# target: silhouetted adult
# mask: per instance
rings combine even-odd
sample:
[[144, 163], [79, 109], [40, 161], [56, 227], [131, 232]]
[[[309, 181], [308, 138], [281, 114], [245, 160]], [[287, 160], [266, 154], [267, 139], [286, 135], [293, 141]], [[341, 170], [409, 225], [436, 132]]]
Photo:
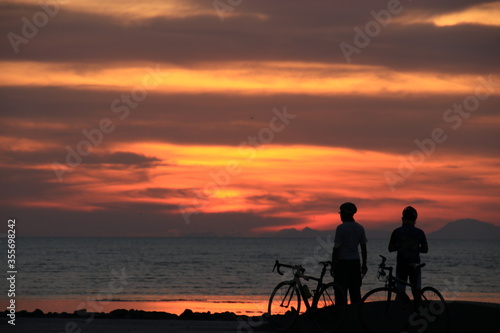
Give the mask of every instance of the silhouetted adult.
[[[393, 231], [390, 240], [388, 248], [389, 252], [397, 251], [396, 277], [404, 281], [408, 280], [419, 289], [421, 288], [421, 269], [414, 269], [420, 262], [420, 253], [428, 253], [428, 246], [425, 233], [420, 229], [415, 227], [418, 214], [415, 208], [408, 206], [402, 211], [402, 226]], [[398, 282], [397, 287], [402, 293], [406, 290], [406, 285]], [[414, 297], [419, 295], [412, 290]]]
[[[341, 204], [339, 213], [342, 223], [336, 229], [333, 252], [332, 253], [332, 274], [336, 283], [341, 286], [346, 297], [348, 292], [352, 304], [361, 302], [361, 296], [360, 289], [362, 281], [362, 275], [366, 274], [367, 270], [367, 251], [366, 246], [367, 240], [363, 226], [354, 220], [354, 215], [357, 211], [356, 206], [350, 202]], [[360, 261], [358, 245], [361, 249], [362, 263]]]

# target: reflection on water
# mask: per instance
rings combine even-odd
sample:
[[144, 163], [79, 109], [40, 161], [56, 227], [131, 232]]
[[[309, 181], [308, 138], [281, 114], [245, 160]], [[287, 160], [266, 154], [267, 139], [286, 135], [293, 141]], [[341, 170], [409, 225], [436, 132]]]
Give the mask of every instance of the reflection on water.
[[26, 310], [31, 312], [37, 309], [41, 309], [44, 313], [51, 312], [65, 312], [72, 313], [77, 310], [85, 309], [89, 312], [103, 312], [108, 313], [117, 309], [152, 311], [166, 312], [179, 315], [187, 309], [197, 312], [209, 312], [213, 313], [232, 312], [239, 315], [254, 316], [264, 314], [267, 310], [268, 297], [250, 297], [240, 298], [225, 296], [215, 296], [209, 297], [205, 296], [201, 297], [175, 298], [171, 300], [166, 299], [163, 301], [97, 301], [94, 299], [73, 299], [69, 300], [63, 299], [21, 299], [17, 301], [18, 310]]

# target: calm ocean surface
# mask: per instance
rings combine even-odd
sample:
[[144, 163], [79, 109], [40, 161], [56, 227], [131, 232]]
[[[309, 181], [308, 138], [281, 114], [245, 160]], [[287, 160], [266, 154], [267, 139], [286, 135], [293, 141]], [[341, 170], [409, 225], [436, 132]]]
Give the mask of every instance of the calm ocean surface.
[[[168, 301], [202, 299], [207, 296], [256, 297], [268, 297], [276, 284], [285, 278], [271, 271], [277, 258], [284, 263], [302, 264], [310, 275], [319, 275], [319, 267], [314, 262], [330, 258], [332, 239], [325, 237], [319, 239], [241, 238], [17, 238], [17, 266], [16, 297], [20, 299], [84, 299], [98, 295], [102, 299], [117, 301]], [[427, 264], [423, 271], [423, 285], [434, 285], [450, 300], [470, 300], [492, 302], [500, 302], [500, 242], [488, 240], [429, 240], [430, 252], [422, 257]], [[395, 264], [395, 254], [387, 253], [387, 239], [371, 239], [368, 244], [369, 258], [369, 270], [365, 278], [362, 293], [383, 284], [376, 279], [376, 271], [380, 254], [387, 255], [390, 264]], [[8, 290], [6, 279], [1, 279], [1, 290]], [[7, 296], [2, 291], [2, 300]], [[2, 239], [2, 249], [6, 239]]]

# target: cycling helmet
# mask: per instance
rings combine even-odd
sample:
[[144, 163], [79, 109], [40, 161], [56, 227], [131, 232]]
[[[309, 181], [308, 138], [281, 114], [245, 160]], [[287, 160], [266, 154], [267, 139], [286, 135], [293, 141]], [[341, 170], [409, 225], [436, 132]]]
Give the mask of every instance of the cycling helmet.
[[418, 215], [416, 209], [411, 206], [409, 206], [405, 208], [404, 209], [402, 212], [402, 216], [405, 220], [406, 219], [414, 221], [417, 219]]
[[349, 202], [345, 202], [347, 203], [343, 203], [340, 207], [340, 212], [338, 213], [344, 213], [353, 215], [357, 212], [357, 208], [354, 203]]

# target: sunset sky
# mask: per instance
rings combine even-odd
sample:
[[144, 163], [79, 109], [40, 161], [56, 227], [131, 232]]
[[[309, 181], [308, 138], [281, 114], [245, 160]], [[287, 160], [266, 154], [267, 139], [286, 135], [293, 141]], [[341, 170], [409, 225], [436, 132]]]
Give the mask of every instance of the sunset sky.
[[339, 222], [338, 205], [349, 200], [359, 206], [356, 220], [369, 229], [391, 229], [400, 224], [401, 209], [412, 204], [419, 212], [418, 226], [429, 232], [457, 219], [472, 218], [500, 225], [500, 1], [349, 1], [171, 0], [135, 1], [87, 0], [0, 1], [1, 46], [0, 51], [0, 129], [1, 206], [3, 219], [16, 217], [18, 236], [175, 236], [210, 233], [228, 236], [254, 236], [285, 228], [333, 230]]

